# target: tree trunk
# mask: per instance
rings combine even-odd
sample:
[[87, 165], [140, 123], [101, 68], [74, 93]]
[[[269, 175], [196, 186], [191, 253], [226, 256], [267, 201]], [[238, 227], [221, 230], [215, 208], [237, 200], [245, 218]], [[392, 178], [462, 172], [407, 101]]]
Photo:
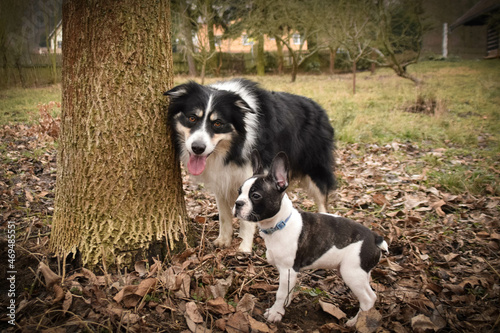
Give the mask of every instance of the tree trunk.
[[132, 255], [165, 238], [170, 249], [179, 244], [182, 235], [186, 235], [186, 213], [179, 162], [175, 155], [166, 121], [167, 102], [161, 94], [173, 87], [173, 69], [170, 33], [170, 2], [163, 1], [126, 0], [122, 1], [102, 0], [64, 1], [63, 10], [63, 99], [61, 131], [59, 144], [55, 208], [50, 248], [57, 255], [64, 256], [79, 249], [84, 265], [94, 266], [100, 263], [121, 265], [130, 263]]
[[192, 32], [191, 24], [189, 16], [189, 12], [188, 8], [189, 4], [185, 1], [180, 1], [181, 11], [180, 19], [181, 23], [182, 33], [185, 40], [186, 49], [186, 54], [188, 65], [189, 76], [193, 77], [197, 76], [196, 65], [195, 60], [192, 54], [195, 52], [194, 46]]
[[257, 41], [257, 66], [256, 64], [257, 70], [257, 75], [260, 76], [264, 76], [265, 74], [265, 65], [264, 44], [264, 37], [262, 34], [258, 36]]
[[352, 67], [353, 77], [353, 96], [356, 92], [356, 72], [357, 68], [356, 63], [357, 60], [354, 60], [353, 63]]
[[335, 65], [336, 53], [338, 48], [329, 47], [330, 53], [330, 58], [329, 71], [331, 75], [333, 75], [335, 70]]
[[206, 71], [207, 59], [205, 58], [202, 59], [201, 76], [201, 84], [204, 85]]
[[276, 44], [277, 48], [278, 68], [278, 74], [281, 75], [283, 74], [284, 57], [283, 54], [283, 45], [280, 40], [280, 39], [275, 37]]

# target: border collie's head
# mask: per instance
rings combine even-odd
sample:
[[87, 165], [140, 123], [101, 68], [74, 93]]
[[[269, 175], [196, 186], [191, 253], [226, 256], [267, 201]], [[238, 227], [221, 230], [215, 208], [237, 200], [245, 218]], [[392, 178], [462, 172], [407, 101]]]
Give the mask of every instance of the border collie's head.
[[254, 92], [255, 86], [252, 82], [244, 80], [231, 80], [214, 84], [210, 86], [202, 86], [192, 81], [175, 87], [163, 94], [170, 96], [169, 117], [169, 122], [176, 134], [175, 139], [180, 155], [188, 160], [187, 165], [188, 171], [194, 175], [200, 175], [205, 169], [207, 159], [211, 154], [216, 154], [227, 160], [228, 156], [232, 155], [232, 160], [246, 160], [250, 154], [256, 135], [258, 104]]

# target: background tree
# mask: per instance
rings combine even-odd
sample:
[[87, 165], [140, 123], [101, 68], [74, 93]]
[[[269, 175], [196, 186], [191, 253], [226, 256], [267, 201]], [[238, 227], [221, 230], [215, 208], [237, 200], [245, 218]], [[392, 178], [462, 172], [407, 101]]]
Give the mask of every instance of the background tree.
[[20, 0], [18, 1], [4, 1], [0, 2], [0, 61], [3, 72], [3, 78], [6, 86], [10, 85], [10, 69], [15, 68], [17, 72], [20, 84], [24, 88], [28, 88], [21, 68], [21, 64], [29, 55], [29, 40], [33, 32], [26, 28], [23, 29], [23, 16], [27, 18], [31, 6], [27, 0]]
[[418, 62], [422, 47], [422, 39], [424, 34], [430, 27], [424, 23], [422, 4], [422, 0], [378, 0], [376, 3], [376, 22], [378, 38], [377, 39], [378, 45], [373, 49], [379, 56], [378, 65], [391, 68], [399, 76], [410, 80], [417, 84], [422, 82], [407, 71], [408, 66]]
[[197, 76], [196, 64], [193, 55], [195, 51], [193, 40], [193, 27], [191, 17], [192, 19], [193, 15], [190, 3], [186, 0], [178, 0], [172, 2], [172, 16], [173, 20], [177, 25], [178, 30], [182, 39], [181, 48], [183, 53], [185, 54], [188, 65], [188, 72], [190, 76]]
[[329, 0], [323, 2], [323, 11], [320, 12], [317, 22], [320, 26], [319, 37], [324, 42], [328, 49], [330, 54], [329, 65], [329, 73], [334, 74], [336, 55], [345, 36], [342, 34], [342, 30], [340, 24], [342, 15], [343, 5], [343, 1], [327, 1]]
[[336, 13], [337, 26], [334, 36], [338, 36], [341, 49], [346, 54], [346, 59], [351, 65], [353, 76], [353, 95], [356, 91], [356, 79], [357, 65], [360, 60], [366, 58], [372, 51], [371, 47], [375, 39], [375, 32], [376, 28], [373, 19], [372, 12], [371, 1], [353, 1], [343, 0], [336, 4]]
[[62, 126], [59, 144], [55, 209], [50, 247], [58, 256], [79, 250], [84, 264], [95, 265], [101, 262], [108, 264], [125, 264], [133, 251], [147, 248], [154, 241], [165, 239], [172, 249], [185, 232], [186, 212], [182, 187], [179, 162], [175, 156], [166, 121], [167, 100], [161, 94], [173, 86], [173, 71], [170, 34], [170, 1], [120, 0], [73, 0], [63, 4], [63, 37], [64, 41]]
[[[54, 6], [51, 10], [44, 11], [45, 23], [45, 40], [47, 52], [51, 63], [51, 67], [52, 83], [57, 83], [57, 36], [56, 38], [57, 33], [56, 29], [58, 24], [61, 20], [61, 15], [60, 10], [58, 6]], [[52, 37], [52, 41], [49, 39]], [[49, 15], [52, 14], [52, 17]], [[53, 33], [53, 35], [50, 34]]]
[[[295, 82], [299, 67], [302, 64], [309, 58], [313, 56], [320, 50], [327, 46], [319, 42], [317, 38], [321, 28], [318, 22], [324, 9], [322, 0], [311, 0], [303, 1], [301, 0], [287, 1], [282, 0], [274, 2], [281, 6], [281, 13], [277, 12], [270, 23], [274, 33], [273, 33], [282, 43], [287, 49], [292, 60], [292, 65], [291, 82]], [[311, 39], [318, 42], [305, 50], [306, 41]], [[293, 48], [293, 44], [299, 45], [298, 49]]]

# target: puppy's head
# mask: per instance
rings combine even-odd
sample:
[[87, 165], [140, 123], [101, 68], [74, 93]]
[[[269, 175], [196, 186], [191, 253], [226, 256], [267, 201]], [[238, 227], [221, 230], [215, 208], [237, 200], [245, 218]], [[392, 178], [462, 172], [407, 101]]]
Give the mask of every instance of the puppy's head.
[[181, 149], [179, 154], [187, 156], [187, 167], [189, 172], [194, 175], [199, 175], [204, 171], [207, 159], [211, 154], [216, 153], [224, 157], [232, 147], [232, 143], [237, 141], [241, 133], [246, 133], [245, 126], [243, 119], [245, 112], [251, 111], [250, 107], [245, 103], [239, 95], [233, 92], [215, 89], [208, 86], [202, 86], [192, 81], [175, 87], [163, 94], [170, 97], [169, 116], [169, 121], [176, 134], [177, 147]]
[[239, 195], [233, 209], [233, 215], [249, 222], [257, 222], [271, 218], [279, 212], [282, 199], [288, 186], [288, 180], [289, 162], [286, 154], [282, 152], [278, 153], [273, 160], [269, 172], [265, 175], [259, 153], [255, 149], [252, 154], [253, 177], [246, 180], [239, 190]]

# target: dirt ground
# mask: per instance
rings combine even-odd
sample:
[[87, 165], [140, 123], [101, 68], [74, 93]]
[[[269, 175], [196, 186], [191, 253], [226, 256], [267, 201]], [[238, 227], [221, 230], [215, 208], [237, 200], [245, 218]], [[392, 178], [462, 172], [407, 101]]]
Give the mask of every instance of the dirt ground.
[[[345, 327], [345, 322], [357, 312], [358, 302], [335, 271], [317, 270], [302, 273], [291, 304], [280, 324], [268, 324], [262, 314], [274, 302], [278, 274], [265, 260], [265, 247], [261, 238], [256, 235], [253, 255], [236, 253], [238, 238], [229, 249], [217, 249], [211, 244], [218, 232], [217, 213], [214, 198], [184, 178], [186, 201], [192, 227], [199, 235], [199, 242], [195, 247], [151, 265], [138, 261], [134, 267], [117, 272], [104, 269], [96, 272], [70, 266], [61, 282], [61, 263], [48, 252], [56, 173], [56, 150], [52, 139], [37, 126], [16, 125], [0, 129], [1, 146], [0, 197], [1, 306], [0, 329], [4, 332], [339, 332], [355, 331]], [[329, 211], [352, 219], [369, 227], [384, 237], [389, 244], [390, 251], [372, 272], [372, 286], [378, 297], [374, 310], [366, 313], [358, 322], [357, 331], [365, 332], [498, 332], [500, 328], [500, 221], [499, 197], [449, 193], [428, 183], [422, 157], [430, 154], [440, 159], [444, 151], [419, 148], [414, 143], [394, 143], [386, 146], [353, 144], [337, 149], [339, 188], [330, 198]], [[314, 210], [314, 205], [299, 187], [288, 192], [296, 206], [304, 210]], [[10, 225], [16, 225], [15, 261], [8, 259]], [[15, 326], [8, 306], [15, 299]], [[472, 163], [469, 156], [456, 156], [460, 163]], [[499, 172], [499, 163], [492, 165], [492, 172]], [[8, 292], [15, 288], [15, 298]], [[421, 170], [417, 175], [408, 170]]]

